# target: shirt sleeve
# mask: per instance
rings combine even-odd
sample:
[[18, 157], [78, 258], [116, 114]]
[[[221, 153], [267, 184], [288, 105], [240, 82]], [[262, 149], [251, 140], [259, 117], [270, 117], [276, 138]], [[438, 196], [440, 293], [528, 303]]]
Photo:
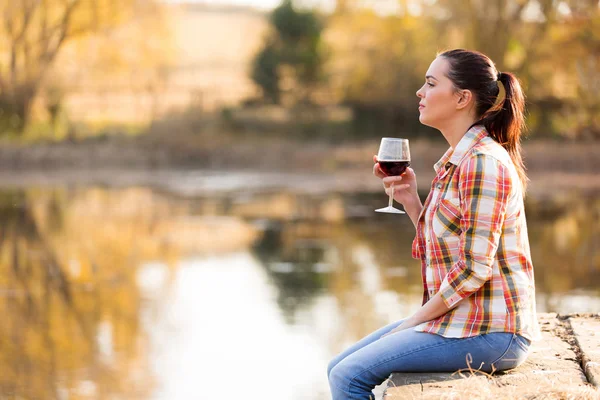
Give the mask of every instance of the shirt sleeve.
[[491, 278], [493, 264], [498, 247], [507, 208], [508, 199], [512, 183], [508, 169], [496, 159], [488, 155], [482, 154], [477, 154], [472, 156], [461, 165], [459, 172], [459, 187], [461, 215], [461, 255], [458, 262], [454, 264], [442, 282], [440, 288], [441, 297], [447, 307], [452, 308], [460, 301], [478, 290]]
[[418, 231], [412, 243], [412, 257], [415, 259], [420, 259], [421, 257], [420, 245], [419, 240], [419, 236]]

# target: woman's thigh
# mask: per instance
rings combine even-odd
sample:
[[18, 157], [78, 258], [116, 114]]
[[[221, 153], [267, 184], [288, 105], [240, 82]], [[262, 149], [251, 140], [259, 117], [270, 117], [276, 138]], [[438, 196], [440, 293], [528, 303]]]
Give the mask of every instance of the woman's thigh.
[[[393, 372], [453, 372], [458, 370], [470, 368], [489, 372], [493, 370], [492, 364], [502, 360], [513, 346], [516, 335], [508, 333], [496, 333], [468, 338], [446, 338], [438, 335], [420, 332], [409, 329], [376, 340], [348, 355], [337, 364], [330, 373], [330, 380], [338, 388], [345, 391], [362, 390], [381, 384]], [[512, 361], [515, 365], [526, 357], [526, 353], [519, 355], [519, 360]], [[512, 366], [505, 362], [502, 370]]]
[[327, 374], [328, 376], [333, 368], [342, 360], [351, 354], [372, 343], [378, 340], [385, 334], [389, 332], [401, 324], [405, 320], [402, 319], [381, 328], [366, 336], [362, 339], [355, 343], [333, 358], [330, 362], [328, 366]]

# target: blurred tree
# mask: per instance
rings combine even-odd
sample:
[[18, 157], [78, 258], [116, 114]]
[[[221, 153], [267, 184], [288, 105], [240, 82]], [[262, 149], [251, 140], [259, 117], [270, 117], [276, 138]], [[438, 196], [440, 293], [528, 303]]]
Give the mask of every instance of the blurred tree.
[[356, 117], [376, 120], [378, 126], [370, 124], [361, 127], [362, 132], [384, 129], [415, 133], [420, 130], [415, 109], [415, 90], [422, 84], [424, 71], [439, 50], [459, 47], [479, 50], [491, 57], [499, 69], [515, 72], [525, 87], [528, 98], [529, 117], [528, 124], [533, 132], [549, 136], [598, 137], [600, 112], [600, 90], [597, 78], [600, 74], [600, 36], [600, 6], [597, 0], [574, 0], [566, 1], [544, 0], [421, 0], [409, 2], [401, 1], [397, 14], [383, 16], [376, 13], [371, 3], [348, 0], [336, 1], [337, 11], [329, 20], [325, 34], [332, 56], [326, 68], [339, 99], [353, 108]]
[[260, 86], [263, 92], [263, 97], [273, 103], [279, 104], [280, 100], [280, 92], [279, 81], [280, 77], [278, 69], [280, 62], [280, 58], [275, 43], [271, 40], [266, 43], [263, 49], [259, 52], [255, 58], [253, 67], [252, 78], [256, 84]]
[[335, 4], [335, 13], [339, 14], [343, 14], [349, 11], [349, 1], [347, 0], [336, 0]]
[[600, 139], [600, 4], [594, 5], [595, 1], [574, 1], [571, 7], [574, 16], [570, 26], [572, 34], [572, 43], [577, 43], [578, 47], [566, 46], [576, 53], [574, 57], [577, 81], [577, 96], [579, 100], [572, 109], [578, 116], [578, 125], [574, 133], [575, 137]]
[[62, 85], [58, 84], [50, 84], [45, 88], [46, 106], [47, 111], [50, 117], [50, 121], [53, 132], [55, 135], [57, 128], [60, 114], [63, 108], [64, 92]]
[[326, 36], [328, 45], [331, 49], [331, 57], [326, 67], [330, 82], [338, 99], [353, 109], [357, 131], [362, 136], [372, 134], [380, 136], [383, 130], [414, 134], [419, 130], [416, 91], [422, 85], [427, 67], [435, 56], [437, 49], [432, 22], [427, 19], [407, 14], [400, 16], [396, 15], [381, 17], [370, 9], [354, 9], [351, 13], [336, 15], [330, 19]]
[[251, 76], [254, 81], [262, 90], [264, 99], [277, 105], [283, 101], [290, 104], [301, 102], [310, 102], [312, 94], [320, 80], [323, 55], [321, 48], [321, 34], [323, 26], [313, 11], [299, 11], [295, 9], [292, 0], [284, 0], [282, 4], [273, 11], [270, 17], [270, 22], [273, 29], [270, 35], [266, 38], [264, 47], [257, 54], [253, 62]]
[[32, 103], [39, 90], [44, 78], [64, 46], [74, 39], [112, 27], [123, 21], [135, 0], [0, 0], [0, 75], [0, 122], [5, 126], [0, 126], [3, 131], [10, 130], [21, 133], [30, 118]]

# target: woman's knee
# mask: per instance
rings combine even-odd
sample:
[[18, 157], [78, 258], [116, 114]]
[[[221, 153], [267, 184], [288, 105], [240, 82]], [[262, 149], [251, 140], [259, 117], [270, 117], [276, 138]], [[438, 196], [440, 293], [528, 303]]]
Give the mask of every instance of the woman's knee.
[[327, 369], [327, 376], [329, 377], [331, 374], [332, 369], [336, 366], [338, 362], [337, 357], [333, 359], [329, 362]]
[[342, 393], [347, 398], [349, 396], [363, 399], [363, 395], [369, 396], [374, 386], [371, 382], [367, 382], [368, 371], [363, 371], [361, 372], [351, 366], [345, 364], [343, 360], [332, 368], [328, 376], [330, 385], [335, 393]]
[[328, 373], [328, 378], [330, 386], [334, 387], [339, 390], [343, 390], [343, 389], [348, 387], [348, 383], [350, 379], [349, 375], [349, 371], [345, 367], [342, 362], [335, 363], [333, 362], [329, 364]]

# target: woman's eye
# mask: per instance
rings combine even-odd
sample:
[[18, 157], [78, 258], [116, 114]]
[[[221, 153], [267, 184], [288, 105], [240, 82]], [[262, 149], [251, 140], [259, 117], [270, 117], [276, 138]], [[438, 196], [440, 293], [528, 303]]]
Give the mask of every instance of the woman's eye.
[[428, 86], [433, 87], [434, 85], [432, 83], [428, 82], [426, 82]]

